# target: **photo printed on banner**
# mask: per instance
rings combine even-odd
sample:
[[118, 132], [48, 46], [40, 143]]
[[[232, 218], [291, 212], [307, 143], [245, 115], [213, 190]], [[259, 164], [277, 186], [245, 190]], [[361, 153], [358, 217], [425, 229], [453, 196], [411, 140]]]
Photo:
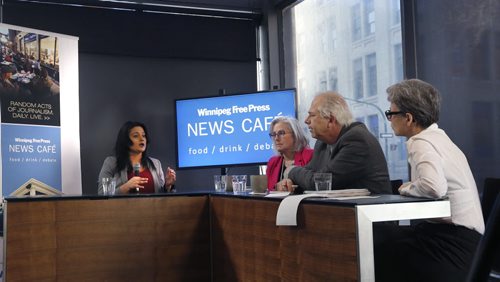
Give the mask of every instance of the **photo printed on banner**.
[[0, 73], [1, 123], [8, 123], [60, 126], [60, 107], [58, 37], [56, 37], [0, 27]]

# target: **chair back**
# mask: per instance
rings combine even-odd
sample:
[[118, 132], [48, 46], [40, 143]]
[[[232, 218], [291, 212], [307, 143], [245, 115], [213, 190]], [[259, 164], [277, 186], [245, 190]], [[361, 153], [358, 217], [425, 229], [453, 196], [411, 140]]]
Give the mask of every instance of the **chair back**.
[[402, 179], [395, 179], [397, 180], [393, 180], [389, 181], [391, 182], [392, 193], [395, 195], [399, 195], [399, 193], [398, 189], [403, 183]]
[[487, 222], [485, 232], [481, 239], [475, 254], [469, 273], [467, 281], [472, 282], [478, 282], [487, 281], [493, 266], [496, 256], [500, 256], [500, 195], [498, 193]]
[[486, 223], [488, 222], [488, 218], [492, 208], [495, 200], [500, 191], [500, 178], [486, 178], [484, 182], [483, 191], [481, 202], [481, 203], [484, 219]]

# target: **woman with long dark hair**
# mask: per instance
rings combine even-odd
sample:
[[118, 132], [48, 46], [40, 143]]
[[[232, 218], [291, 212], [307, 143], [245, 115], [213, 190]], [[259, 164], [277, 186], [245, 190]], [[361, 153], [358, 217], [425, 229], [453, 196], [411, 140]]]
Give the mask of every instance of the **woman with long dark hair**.
[[116, 193], [128, 193], [131, 191], [136, 191], [142, 193], [170, 192], [176, 179], [175, 171], [168, 167], [164, 174], [160, 160], [147, 156], [147, 148], [149, 144], [148, 132], [146, 127], [143, 123], [131, 121], [127, 121], [119, 130], [114, 149], [114, 156], [107, 157], [104, 162], [99, 175], [99, 194], [103, 190], [102, 179], [106, 177], [113, 178], [116, 182]]

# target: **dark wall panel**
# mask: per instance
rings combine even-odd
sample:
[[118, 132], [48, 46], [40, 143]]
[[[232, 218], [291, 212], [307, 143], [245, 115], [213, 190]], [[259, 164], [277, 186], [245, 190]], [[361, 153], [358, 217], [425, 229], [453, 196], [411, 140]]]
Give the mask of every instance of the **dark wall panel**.
[[439, 1], [427, 0], [419, 0], [415, 2], [416, 55], [417, 77], [433, 84], [441, 92], [442, 102], [439, 124], [467, 157], [478, 186], [481, 192], [485, 177], [500, 177], [500, 95], [500, 21], [496, 20], [500, 17], [500, 1], [482, 0], [443, 0]]
[[3, 22], [11, 24], [29, 27], [77, 36], [80, 38], [80, 52], [157, 57], [206, 59], [242, 61], [256, 61], [256, 52], [255, 21], [248, 19], [243, 20], [239, 19], [151, 13], [136, 11], [106, 9], [19, 2], [15, 1], [6, 1], [3, 5]]
[[[148, 127], [151, 137], [150, 155], [161, 160], [164, 167], [176, 165], [174, 99], [216, 95], [222, 87], [227, 93], [255, 91], [257, 86], [255, 57], [256, 51], [255, 23], [251, 20], [242, 20], [172, 15], [160, 15], [111, 10], [69, 7], [12, 1], [3, 1], [3, 22], [43, 30], [72, 35], [79, 37], [80, 119], [80, 133], [83, 194], [92, 194], [97, 192], [97, 178], [104, 158], [112, 153], [116, 135], [121, 125], [128, 120], [143, 121]], [[220, 168], [177, 171], [177, 190], [189, 191], [213, 189], [213, 174], [220, 174]], [[231, 168], [228, 173], [258, 174], [258, 166]]]
[[[245, 92], [254, 91], [256, 86], [255, 63], [223, 62], [192, 60], [159, 59], [116, 56], [107, 56], [91, 54], [80, 54], [80, 109], [82, 174], [84, 193], [95, 193], [97, 189], [97, 177], [105, 156], [111, 155], [117, 133], [121, 125], [128, 120], [136, 120], [144, 122], [148, 127], [151, 136], [150, 141], [149, 154], [161, 160], [163, 167], [176, 165], [174, 99], [217, 95], [220, 88], [224, 88], [228, 92]], [[220, 169], [177, 170], [177, 190], [188, 191], [212, 189], [213, 174], [220, 174]], [[257, 174], [257, 167], [232, 169], [230, 171]]]

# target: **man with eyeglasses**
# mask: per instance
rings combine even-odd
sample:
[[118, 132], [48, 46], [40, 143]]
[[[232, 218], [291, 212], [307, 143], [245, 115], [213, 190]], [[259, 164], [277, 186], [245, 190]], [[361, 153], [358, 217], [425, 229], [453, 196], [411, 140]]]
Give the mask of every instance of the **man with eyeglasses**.
[[299, 189], [315, 190], [313, 175], [318, 172], [332, 173], [332, 189], [346, 189], [365, 188], [376, 194], [391, 194], [391, 188], [386, 160], [378, 140], [369, 132], [363, 123], [353, 121], [353, 117], [344, 98], [336, 92], [326, 92], [320, 94], [313, 99], [305, 122], [308, 126], [313, 138], [317, 139], [312, 160], [305, 167], [290, 167], [286, 172], [287, 178], [278, 183], [277, 188], [281, 190], [294, 192], [294, 186], [298, 185]]

